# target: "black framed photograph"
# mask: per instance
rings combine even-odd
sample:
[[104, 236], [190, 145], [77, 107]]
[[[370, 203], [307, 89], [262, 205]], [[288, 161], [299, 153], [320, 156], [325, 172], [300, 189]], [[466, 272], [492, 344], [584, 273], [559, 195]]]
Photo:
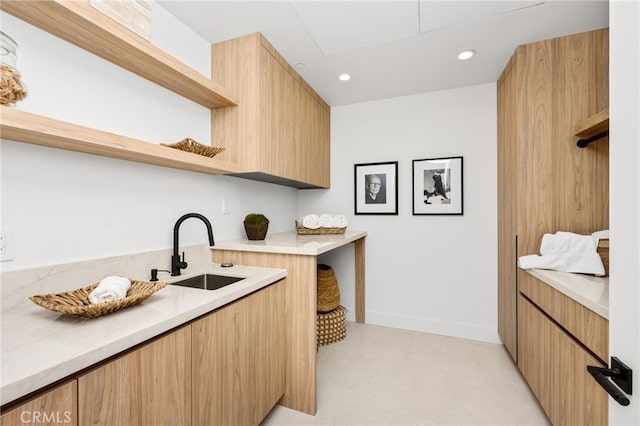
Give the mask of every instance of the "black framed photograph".
[[463, 215], [463, 157], [455, 157], [413, 160], [413, 215]]
[[358, 215], [370, 214], [375, 215], [398, 215], [398, 161], [394, 162], [355, 164], [354, 169], [354, 178], [355, 186], [354, 190], [355, 198], [355, 214]]

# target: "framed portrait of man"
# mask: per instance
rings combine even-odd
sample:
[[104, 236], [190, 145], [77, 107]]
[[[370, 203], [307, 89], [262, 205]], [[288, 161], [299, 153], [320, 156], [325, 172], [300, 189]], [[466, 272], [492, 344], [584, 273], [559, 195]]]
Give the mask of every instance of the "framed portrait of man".
[[397, 179], [398, 169], [398, 162], [370, 163], [356, 164], [354, 167], [354, 194], [355, 214], [398, 215], [398, 183]]

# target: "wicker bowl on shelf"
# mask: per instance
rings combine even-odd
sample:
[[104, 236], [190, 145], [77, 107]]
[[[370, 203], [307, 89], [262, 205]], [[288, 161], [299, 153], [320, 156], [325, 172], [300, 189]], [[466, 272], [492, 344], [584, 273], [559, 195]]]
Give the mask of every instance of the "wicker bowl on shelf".
[[202, 144], [190, 138], [186, 138], [181, 141], [176, 143], [170, 144], [162, 144], [160, 145], [172, 148], [212, 158], [219, 153], [226, 149], [222, 147], [214, 147]]
[[164, 282], [150, 282], [131, 280], [131, 286], [128, 291], [126, 297], [113, 301], [108, 301], [97, 304], [92, 304], [89, 300], [89, 294], [99, 285], [96, 284], [71, 291], [62, 293], [30, 296], [29, 299], [37, 305], [50, 310], [66, 314], [78, 315], [89, 318], [96, 318], [140, 303], [157, 291], [165, 287], [168, 284]]

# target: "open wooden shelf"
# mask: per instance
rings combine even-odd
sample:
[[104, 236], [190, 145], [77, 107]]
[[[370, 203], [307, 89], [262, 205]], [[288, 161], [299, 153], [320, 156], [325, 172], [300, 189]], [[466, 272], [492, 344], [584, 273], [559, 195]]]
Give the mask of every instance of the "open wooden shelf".
[[142, 77], [208, 108], [217, 108], [236, 105], [235, 97], [230, 91], [181, 62], [127, 28], [93, 8], [85, 1], [40, 0], [36, 1], [12, 0], [1, 0], [0, 9], [20, 19], [128, 70]]
[[0, 132], [0, 138], [10, 140], [69, 150], [167, 167], [215, 175], [237, 173], [241, 171], [239, 166], [233, 163], [182, 151], [152, 143], [57, 120], [4, 106], [0, 110], [1, 119]]
[[609, 128], [609, 110], [610, 109], [606, 108], [576, 126], [575, 132], [575, 136], [580, 139], [587, 139], [608, 130]]

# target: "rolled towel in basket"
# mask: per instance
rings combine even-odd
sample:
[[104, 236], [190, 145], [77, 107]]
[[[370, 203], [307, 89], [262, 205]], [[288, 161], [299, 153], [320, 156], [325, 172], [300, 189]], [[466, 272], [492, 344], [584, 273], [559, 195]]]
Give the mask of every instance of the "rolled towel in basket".
[[330, 228], [334, 227], [334, 225], [333, 216], [329, 214], [321, 214], [319, 217], [319, 224], [321, 228]]
[[320, 227], [319, 216], [316, 214], [307, 214], [309, 215], [305, 215], [302, 219], [302, 226], [309, 229], [317, 229]]
[[131, 284], [130, 280], [126, 278], [118, 276], [109, 276], [100, 281], [100, 282], [96, 288], [89, 294], [89, 299], [92, 304], [96, 304], [111, 301], [115, 301], [125, 297], [129, 288], [130, 288]]
[[339, 228], [346, 228], [348, 224], [348, 221], [345, 215], [338, 214], [333, 216], [333, 226]]

